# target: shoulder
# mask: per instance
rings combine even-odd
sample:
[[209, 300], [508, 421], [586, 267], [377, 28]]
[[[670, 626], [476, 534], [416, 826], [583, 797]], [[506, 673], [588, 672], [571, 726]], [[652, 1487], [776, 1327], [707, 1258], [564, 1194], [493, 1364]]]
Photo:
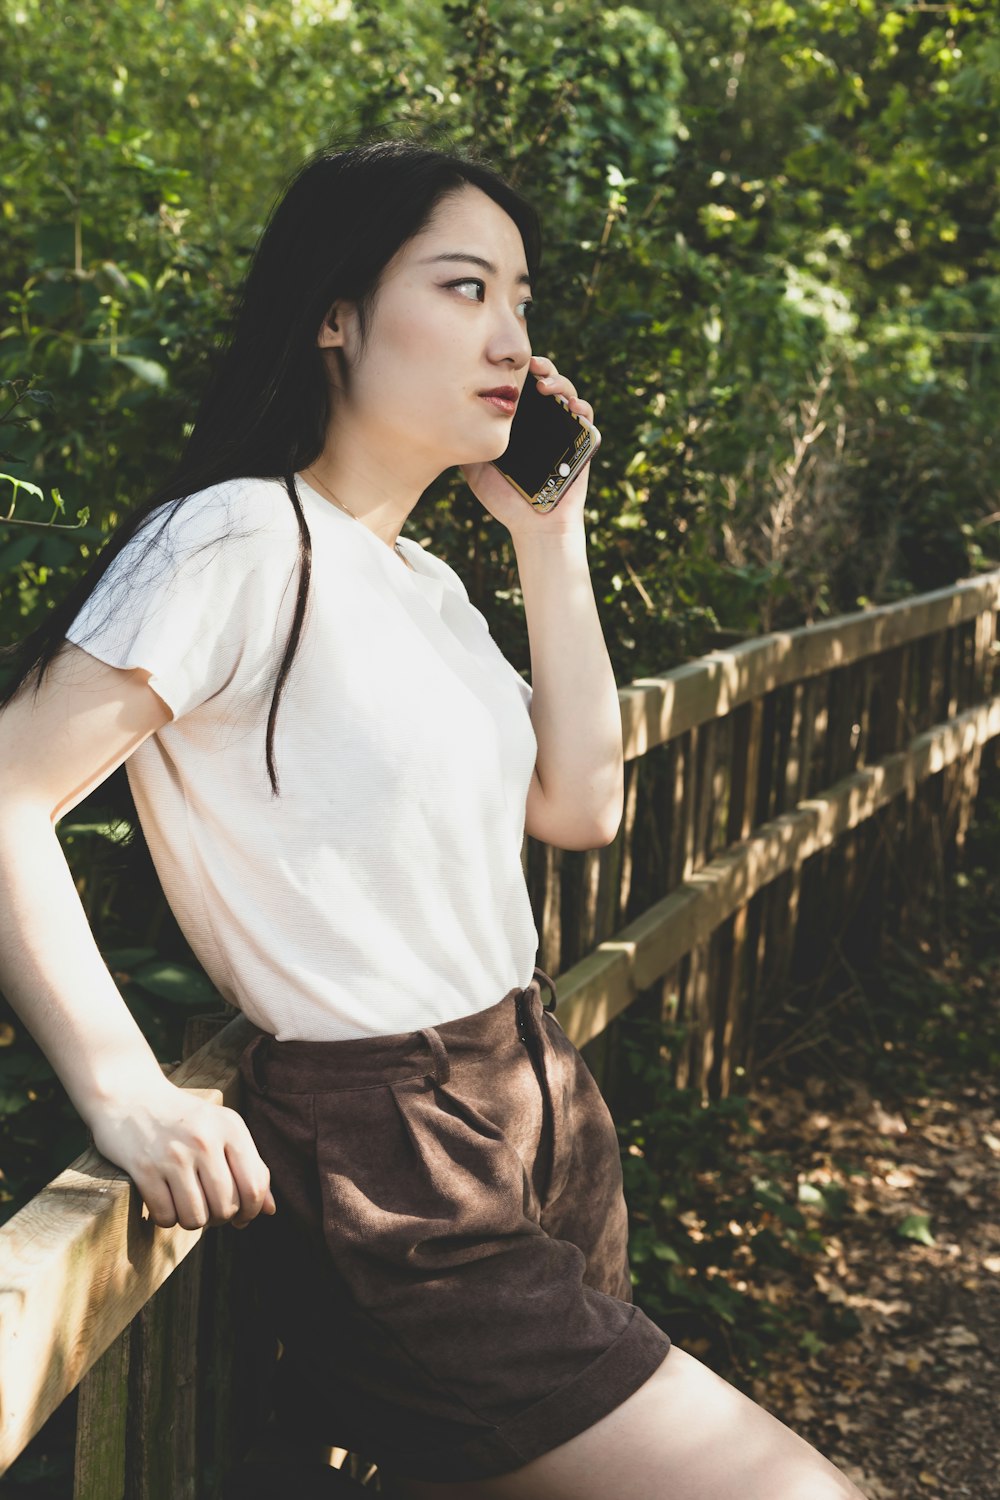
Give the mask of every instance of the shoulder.
[[228, 543], [227, 551], [245, 556], [248, 551], [266, 556], [271, 547], [281, 556], [289, 547], [297, 547], [299, 533], [297, 519], [284, 484], [279, 480], [250, 477], [241, 477], [227, 480], [163, 503], [150, 512], [138, 535], [154, 545], [168, 547], [170, 551], [184, 554], [217, 544]]

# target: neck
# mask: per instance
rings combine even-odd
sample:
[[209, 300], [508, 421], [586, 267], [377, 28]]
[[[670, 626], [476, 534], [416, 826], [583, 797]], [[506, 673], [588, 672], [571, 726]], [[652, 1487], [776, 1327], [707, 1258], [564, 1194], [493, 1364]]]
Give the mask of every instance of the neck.
[[431, 464], [426, 453], [407, 452], [404, 459], [399, 459], [400, 445], [398, 438], [390, 441], [385, 433], [363, 436], [355, 425], [340, 429], [333, 423], [322, 452], [309, 466], [305, 477], [312, 480], [324, 495], [332, 494], [344, 509], [391, 547], [395, 545], [406, 520], [431, 482], [441, 471], [441, 466]]

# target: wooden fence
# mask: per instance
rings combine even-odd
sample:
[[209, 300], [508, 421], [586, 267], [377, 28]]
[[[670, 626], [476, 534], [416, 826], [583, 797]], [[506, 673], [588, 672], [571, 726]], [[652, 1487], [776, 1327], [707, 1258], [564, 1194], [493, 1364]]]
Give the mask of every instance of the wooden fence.
[[[620, 689], [626, 764], [626, 809], [617, 840], [605, 849], [568, 853], [525, 839], [524, 866], [541, 937], [539, 964], [558, 980], [560, 1021], [608, 1091], [613, 1080], [615, 1017], [638, 1002], [684, 1025], [677, 1081], [722, 1096], [753, 1063], [768, 996], [815, 974], [818, 957], [853, 924], [853, 939], [875, 942], [900, 859], [930, 867], [962, 841], [973, 809], [983, 748], [1000, 733], [1000, 696], [993, 695], [1000, 571], [904, 602], [743, 643]], [[218, 1500], [266, 1414], [276, 1352], [232, 1231], [164, 1230], [149, 1224], [125, 1175], [88, 1151], [0, 1229], [0, 1475], [63, 1403], [76, 1402], [75, 1500]], [[255, 1031], [232, 1012], [191, 1022], [174, 1082], [238, 1109], [236, 1059]]]

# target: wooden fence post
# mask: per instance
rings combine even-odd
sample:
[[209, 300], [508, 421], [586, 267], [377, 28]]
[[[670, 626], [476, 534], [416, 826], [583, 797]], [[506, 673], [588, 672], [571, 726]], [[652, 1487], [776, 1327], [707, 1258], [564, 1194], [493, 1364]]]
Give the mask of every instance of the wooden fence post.
[[134, 1320], [130, 1375], [130, 1414], [126, 1471], [126, 1500], [204, 1500], [198, 1488], [197, 1436], [197, 1383], [199, 1295], [204, 1245], [204, 1236]]
[[126, 1328], [78, 1385], [73, 1500], [123, 1500], [125, 1493], [126, 1433], [128, 1414], [128, 1398], [131, 1328]]

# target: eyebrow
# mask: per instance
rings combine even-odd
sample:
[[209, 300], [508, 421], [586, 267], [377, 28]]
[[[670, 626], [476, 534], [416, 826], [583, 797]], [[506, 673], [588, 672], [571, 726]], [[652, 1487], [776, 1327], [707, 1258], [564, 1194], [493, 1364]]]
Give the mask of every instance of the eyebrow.
[[[480, 256], [470, 253], [457, 251], [444, 253], [424, 259], [420, 264], [426, 264], [441, 261], [456, 262], [454, 261], [468, 262], [478, 265], [494, 275], [498, 275], [498, 268], [490, 261]], [[521, 284], [531, 286], [531, 277], [527, 274], [522, 272], [516, 279]]]

